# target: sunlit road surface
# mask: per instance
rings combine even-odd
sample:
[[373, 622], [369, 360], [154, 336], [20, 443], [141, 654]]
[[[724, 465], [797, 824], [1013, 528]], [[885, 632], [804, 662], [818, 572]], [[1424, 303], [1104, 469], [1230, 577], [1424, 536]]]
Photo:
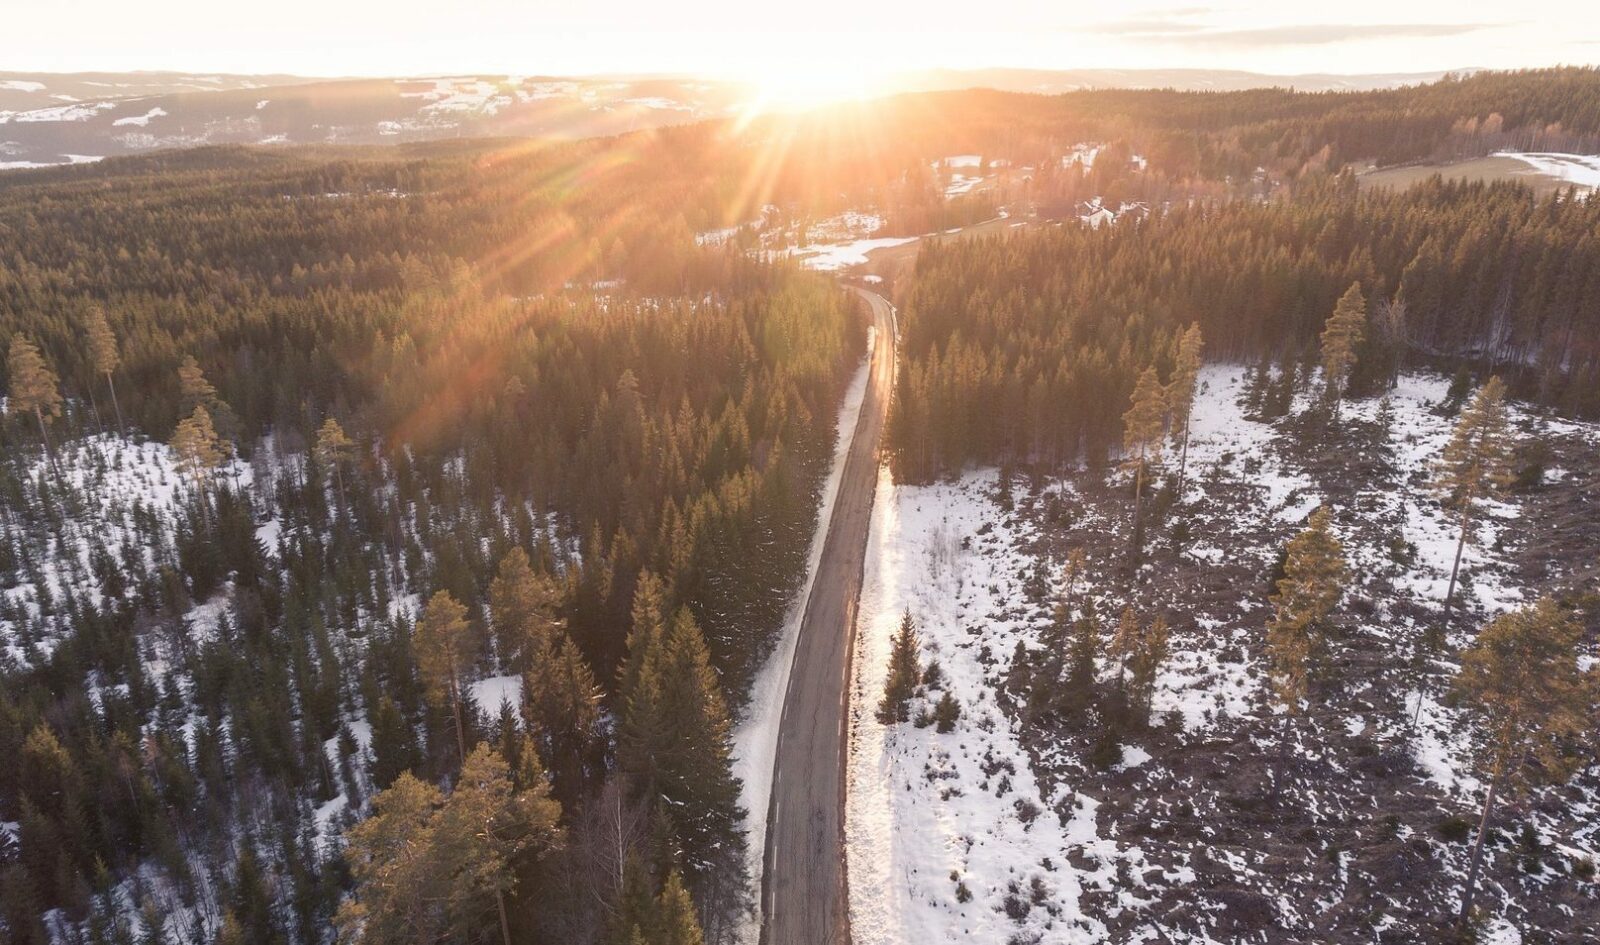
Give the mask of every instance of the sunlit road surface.
[[870, 379], [846, 459], [811, 593], [803, 616], [780, 724], [768, 820], [762, 895], [762, 945], [844, 945], [849, 939], [843, 824], [850, 659], [872, 507], [878, 472], [878, 451], [893, 383], [895, 337], [892, 307], [880, 295], [855, 288], [871, 307], [877, 331]]

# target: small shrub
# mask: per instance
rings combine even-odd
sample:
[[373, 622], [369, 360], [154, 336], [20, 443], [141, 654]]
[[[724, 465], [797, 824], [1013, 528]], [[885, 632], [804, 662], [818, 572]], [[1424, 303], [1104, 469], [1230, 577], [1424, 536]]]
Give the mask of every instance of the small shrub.
[[1452, 816], [1446, 818], [1438, 823], [1435, 828], [1436, 833], [1444, 840], [1454, 843], [1464, 842], [1471, 834], [1472, 826], [1470, 821], [1460, 816]]
[[1013, 805], [1019, 820], [1026, 825], [1031, 825], [1043, 810], [1038, 805], [1026, 798], [1017, 798]]

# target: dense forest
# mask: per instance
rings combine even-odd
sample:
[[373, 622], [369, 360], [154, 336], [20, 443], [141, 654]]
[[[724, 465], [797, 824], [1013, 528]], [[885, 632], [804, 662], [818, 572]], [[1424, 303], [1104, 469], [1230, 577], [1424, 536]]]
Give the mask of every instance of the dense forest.
[[1522, 186], [1432, 182], [1402, 193], [1358, 191], [1351, 175], [1304, 179], [1288, 199], [1189, 205], [1135, 226], [1045, 228], [1014, 236], [932, 245], [920, 255], [901, 318], [904, 359], [889, 431], [898, 475], [919, 482], [974, 462], [1102, 460], [1120, 442], [1123, 411], [1141, 371], [1152, 365], [1169, 374], [1180, 334], [1193, 322], [1201, 325], [1209, 353], [1225, 360], [1271, 359], [1291, 364], [1315, 356], [1318, 334], [1336, 299], [1356, 282], [1388, 315], [1364, 338], [1353, 383], [1358, 391], [1402, 357], [1469, 362], [1513, 379], [1521, 394], [1589, 415], [1600, 409], [1600, 322], [1600, 205], [1565, 193], [1542, 201]]
[[[435, 819], [492, 813], [518, 826], [501, 849], [453, 850], [445, 822], [417, 877], [470, 875], [415, 907], [452, 941], [499, 936], [498, 907], [517, 935], [562, 940], [673, 941], [685, 922], [717, 940], [746, 903], [736, 786], [728, 771], [728, 722], [799, 578], [843, 382], [863, 351], [864, 323], [840, 291], [819, 278], [726, 254], [671, 255], [693, 240], [656, 238], [667, 225], [636, 209], [623, 227], [605, 219], [633, 195], [546, 180], [554, 196], [477, 167], [478, 156], [344, 162], [230, 153], [152, 158], [91, 182], [6, 187], [0, 229], [20, 237], [0, 273], [12, 408], [4, 433], [0, 622], [10, 627], [0, 699], [0, 746], [22, 762], [0, 774], [0, 820], [17, 824], [0, 891], [9, 941], [126, 940], [135, 914], [143, 941], [319, 942], [353, 873], [359, 889], [340, 925], [382, 942], [398, 904], [378, 900], [384, 835], [423, 835]], [[106, 485], [150, 457], [101, 434], [120, 422], [174, 446], [178, 498], [112, 496]], [[617, 244], [604, 272], [633, 291], [598, 292], [566, 283], [601, 274], [569, 257], [576, 231], [608, 232]], [[398, 787], [340, 857], [313, 810], [359, 810], [377, 791]], [[473, 704], [469, 680], [526, 675], [514, 704]], [[608, 801], [632, 832], [603, 838], [598, 824]], [[594, 876], [609, 842], [616, 882]]]
[[[1032, 226], [1020, 236], [925, 247], [904, 295], [902, 365], [889, 436], [897, 476], [919, 482], [974, 462], [1099, 460], [1114, 448], [1134, 381], [1152, 365], [1168, 376], [1193, 321], [1213, 358], [1308, 360], [1333, 302], [1359, 282], [1392, 331], [1368, 333], [1350, 382], [1358, 388], [1399, 358], [1465, 358], [1500, 371], [1524, 394], [1593, 412], [1600, 371], [1600, 205], [1508, 186], [1427, 185], [1402, 194], [1360, 193], [1339, 164], [1483, 152], [1500, 146], [1593, 147], [1600, 130], [1600, 72], [1570, 69], [1476, 76], [1419, 88], [1359, 94], [1091, 92], [1049, 98], [981, 92], [912, 95], [815, 116], [699, 125], [575, 143], [468, 141], [372, 150], [208, 148], [0, 176], [0, 390], [0, 752], [15, 762], [0, 769], [0, 935], [8, 942], [163, 945], [541, 941], [646, 945], [728, 941], [750, 903], [729, 726], [800, 582], [841, 397], [865, 347], [865, 319], [837, 284], [781, 261], [756, 233], [855, 209], [882, 217], [886, 233], [915, 234], [982, 221], [1011, 199], [1044, 205], [1106, 195], [1152, 202], [1148, 221], [1112, 227]], [[939, 160], [967, 152], [1008, 171], [994, 192], [951, 196], [940, 181]], [[1068, 160], [1087, 141], [1110, 141], [1091, 169]], [[732, 226], [741, 236], [715, 243], [696, 236]]]

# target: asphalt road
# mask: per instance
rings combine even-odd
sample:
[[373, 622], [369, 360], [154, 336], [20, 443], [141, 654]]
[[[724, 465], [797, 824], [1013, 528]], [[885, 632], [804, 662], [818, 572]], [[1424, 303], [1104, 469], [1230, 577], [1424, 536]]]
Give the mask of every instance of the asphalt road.
[[780, 724], [768, 817], [762, 896], [762, 945], [844, 945], [850, 941], [843, 828], [849, 680], [857, 607], [878, 472], [878, 449], [892, 389], [895, 339], [892, 307], [880, 295], [855, 288], [871, 307], [877, 330], [871, 373], [831, 514], [815, 579], [800, 627]]

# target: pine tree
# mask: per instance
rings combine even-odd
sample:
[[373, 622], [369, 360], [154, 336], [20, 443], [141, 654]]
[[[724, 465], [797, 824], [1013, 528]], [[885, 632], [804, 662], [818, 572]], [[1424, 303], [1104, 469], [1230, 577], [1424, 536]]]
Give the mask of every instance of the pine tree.
[[342, 507], [345, 502], [345, 496], [341, 470], [354, 454], [354, 443], [347, 435], [336, 419], [330, 416], [324, 422], [317, 432], [315, 450], [318, 461], [334, 470]]
[[434, 704], [451, 712], [454, 717], [460, 757], [464, 762], [467, 756], [462, 691], [465, 677], [475, 661], [476, 649], [465, 608], [448, 591], [440, 590], [430, 598], [416, 627], [414, 643], [418, 667], [425, 681], [428, 697]]
[[402, 943], [439, 941], [450, 927], [444, 904], [448, 902], [448, 878], [440, 873], [435, 852], [436, 812], [443, 800], [438, 789], [405, 772], [387, 789], [372, 799], [372, 815], [346, 833], [345, 857], [354, 879], [354, 892], [339, 909], [337, 920], [344, 940], [370, 945], [398, 945]]
[[1343, 595], [1347, 572], [1343, 547], [1331, 530], [1331, 514], [1325, 505], [1312, 514], [1307, 528], [1288, 543], [1283, 576], [1277, 583], [1276, 593], [1270, 598], [1275, 612], [1267, 627], [1267, 646], [1271, 664], [1274, 689], [1292, 713], [1296, 712], [1307, 694], [1310, 666], [1323, 647], [1326, 620]]
[[205, 376], [196, 359], [191, 355], [185, 355], [178, 369], [182, 410], [191, 412], [200, 407], [212, 408], [217, 398], [217, 391]]
[[1591, 758], [1596, 738], [1592, 724], [1600, 687], [1600, 671], [1580, 672], [1578, 663], [1584, 632], [1581, 623], [1547, 597], [1530, 607], [1504, 614], [1490, 623], [1463, 653], [1454, 689], [1477, 723], [1476, 744], [1479, 767], [1488, 777], [1488, 787], [1474, 844], [1460, 911], [1463, 927], [1469, 918], [1485, 838], [1497, 797], [1502, 787], [1515, 789], [1535, 778], [1562, 781], [1586, 758]]
[[1464, 548], [1471, 534], [1480, 504], [1511, 480], [1513, 447], [1507, 410], [1504, 402], [1505, 384], [1497, 377], [1491, 377], [1462, 412], [1435, 468], [1433, 487], [1441, 496], [1445, 505], [1457, 513], [1459, 534], [1444, 606], [1446, 613], [1450, 612]]
[[912, 618], [908, 610], [903, 613], [901, 624], [892, 641], [884, 694], [877, 709], [877, 720], [886, 725], [910, 721], [910, 702], [921, 676], [919, 655], [920, 645]]
[[504, 945], [511, 945], [512, 939], [506, 897], [515, 891], [517, 874], [560, 843], [560, 806], [548, 797], [548, 784], [537, 773], [531, 787], [515, 793], [506, 760], [486, 746], [480, 744], [467, 759], [455, 787], [438, 813], [433, 830], [435, 869], [449, 884], [446, 894], [453, 925], [463, 933], [475, 925], [474, 919], [483, 911], [476, 904], [492, 898]]
[[490, 587], [490, 611], [498, 654], [503, 668], [513, 671], [529, 667], [538, 669], [551, 660], [564, 634], [559, 612], [562, 602], [563, 589], [554, 579], [533, 569], [526, 552], [519, 548], [514, 548], [502, 558], [497, 574]]
[[1134, 471], [1136, 479], [1135, 500], [1135, 517], [1137, 522], [1139, 503], [1148, 466], [1159, 461], [1164, 419], [1166, 412], [1166, 398], [1154, 366], [1144, 369], [1137, 382], [1130, 407], [1123, 415], [1124, 429], [1123, 444], [1124, 468]]
[[30, 413], [35, 417], [50, 462], [54, 465], [54, 452], [47, 428], [50, 421], [61, 415], [62, 400], [57, 376], [31, 341], [19, 334], [12, 337], [9, 349], [7, 365], [9, 388], [8, 411], [15, 414]]
[[206, 493], [206, 476], [220, 465], [226, 455], [225, 447], [214, 429], [211, 416], [205, 408], [197, 406], [191, 416], [179, 422], [172, 438], [170, 445], [177, 457], [178, 467], [192, 479], [197, 494], [203, 503]]
[[1324, 400], [1333, 406], [1334, 418], [1338, 418], [1338, 408], [1351, 375], [1364, 334], [1366, 319], [1366, 304], [1359, 282], [1352, 284], [1337, 303], [1333, 312], [1326, 322], [1321, 337]]
[[1198, 383], [1198, 377], [1202, 364], [1203, 338], [1199, 324], [1194, 322], [1180, 340], [1171, 378], [1166, 389], [1168, 404], [1175, 436], [1179, 439], [1180, 458], [1178, 476], [1178, 491], [1181, 496], [1185, 477], [1190, 425]]
[[95, 305], [90, 309], [86, 320], [85, 331], [90, 362], [96, 372], [105, 378], [113, 403], [119, 432], [125, 431], [113, 375], [121, 363], [121, 358], [118, 343], [102, 309]]

